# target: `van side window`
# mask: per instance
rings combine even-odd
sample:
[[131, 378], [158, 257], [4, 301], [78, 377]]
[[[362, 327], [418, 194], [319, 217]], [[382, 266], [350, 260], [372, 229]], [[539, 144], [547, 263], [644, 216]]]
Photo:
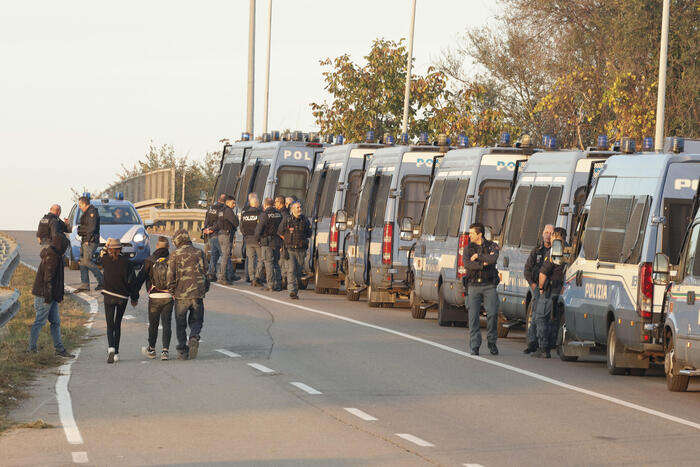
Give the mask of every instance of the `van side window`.
[[678, 257], [680, 253], [681, 244], [688, 225], [692, 222], [692, 207], [693, 199], [697, 191], [697, 184], [700, 177], [700, 163], [676, 162], [669, 165], [665, 181], [662, 201], [663, 215], [666, 219], [662, 232], [662, 251], [669, 257], [671, 264], [678, 264]]
[[219, 194], [225, 194], [232, 195], [240, 172], [241, 166], [240, 161], [235, 163], [228, 163], [223, 166], [215, 188], [215, 199], [218, 199]]
[[397, 219], [399, 220], [405, 217], [411, 217], [415, 225], [420, 223], [424, 205], [430, 189], [429, 182], [429, 177], [425, 176], [419, 176], [417, 177], [407, 177], [403, 179], [401, 197], [399, 202], [398, 215]]
[[307, 218], [311, 219], [313, 217], [314, 205], [317, 201], [319, 196], [319, 188], [326, 173], [326, 169], [321, 169], [314, 172], [312, 176], [310, 185], [306, 195], [308, 202], [304, 204], [304, 212]]
[[256, 193], [259, 199], [261, 207], [263, 200], [263, 196], [266, 184], [270, 169], [270, 164], [259, 165], [256, 175], [255, 173], [255, 181], [252, 190], [252, 192]]
[[338, 187], [338, 182], [340, 171], [340, 169], [333, 169], [328, 172], [323, 188], [323, 193], [320, 200], [317, 215], [318, 218], [330, 217], [334, 198]]
[[435, 180], [428, 204], [423, 225], [423, 231], [425, 234], [434, 235], [437, 222], [438, 213], [446, 181], [445, 177]]
[[601, 232], [608, 200], [608, 195], [597, 195], [592, 200], [591, 205], [586, 224], [583, 242], [584, 257], [588, 260], [592, 260], [598, 258], [598, 247], [601, 235]]
[[507, 229], [507, 233], [506, 244], [514, 246], [520, 246], [520, 236], [522, 229], [523, 221], [525, 217], [525, 210], [532, 186], [526, 185], [522, 185], [517, 188], [514, 199], [510, 207], [510, 217]]
[[549, 186], [533, 186], [527, 203], [521, 236], [520, 245], [524, 247], [535, 247], [541, 235], [539, 227], [542, 216], [543, 210], [549, 189]]
[[256, 168], [256, 164], [246, 165], [237, 190], [236, 203], [242, 210], [247, 204], [247, 197], [249, 193], [251, 188], [250, 186], [253, 175]]
[[448, 226], [451, 210], [457, 210], [453, 205], [454, 198], [456, 193], [458, 183], [458, 179], [448, 179], [445, 183], [439, 207], [435, 231], [435, 236], [447, 236], [448, 230]]
[[380, 174], [379, 180], [373, 202], [374, 202], [373, 210], [371, 220], [371, 227], [378, 227], [383, 226], [385, 218], [387, 201], [392, 178], [392, 176], [388, 174]]
[[357, 215], [357, 224], [361, 226], [366, 226], [371, 218], [371, 214], [369, 212], [370, 201], [373, 199], [379, 177], [375, 175], [366, 178], [362, 190], [360, 200], [358, 204]]
[[[448, 231], [447, 235], [451, 237], [456, 237], [458, 236], [465, 198], [469, 184], [470, 179], [460, 179], [458, 183], [457, 190], [452, 203], [453, 207], [450, 212]], [[509, 189], [505, 196], [507, 199]]]
[[608, 201], [604, 220], [600, 236], [600, 240], [598, 250], [598, 259], [602, 261], [613, 262], [619, 262], [622, 253], [625, 235], [628, 225], [634, 199], [631, 197], [621, 197], [613, 196]]
[[352, 170], [347, 178], [347, 188], [345, 194], [344, 210], [346, 211], [348, 218], [354, 217], [360, 191], [363, 175], [363, 171], [359, 170]]
[[479, 198], [477, 207], [476, 218], [478, 222], [491, 227], [493, 235], [499, 235], [510, 192], [511, 181], [507, 180], [484, 180], [479, 187]]
[[693, 229], [688, 247], [688, 252], [685, 265], [685, 276], [691, 275], [695, 277], [700, 277], [700, 241], [697, 240], [700, 235], [700, 225], [696, 225]]
[[651, 198], [647, 195], [635, 197], [633, 206], [626, 229], [622, 246], [622, 250], [620, 258], [620, 262], [631, 264], [635, 264], [639, 262], [643, 240], [644, 239], [648, 216], [651, 203]]
[[[276, 185], [275, 196], [280, 195], [287, 197], [290, 196], [294, 196], [303, 203], [305, 200], [308, 172], [306, 168], [287, 166], [285, 167], [280, 167], [277, 172], [278, 181]], [[265, 178], [267, 178], [267, 172], [269, 172], [269, 166], [267, 166], [267, 171], [265, 171]]]

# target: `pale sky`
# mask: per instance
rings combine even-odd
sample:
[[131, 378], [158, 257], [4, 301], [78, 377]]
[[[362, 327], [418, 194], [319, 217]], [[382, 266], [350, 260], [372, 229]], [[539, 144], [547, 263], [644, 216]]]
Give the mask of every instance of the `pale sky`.
[[[53, 202], [62, 204], [65, 215], [71, 207], [70, 187], [105, 188], [113, 181], [122, 164], [130, 166], [144, 155], [149, 142], [173, 144], [178, 153], [200, 158], [205, 152], [220, 149], [220, 138], [236, 139], [244, 129], [247, 68], [248, 0], [186, 2], [182, 1], [37, 1], [7, 2], [0, 17], [0, 106], [0, 229], [35, 229], [39, 219]], [[308, 103], [324, 99], [320, 59], [348, 53], [357, 61], [368, 52], [371, 41], [380, 36], [394, 40], [409, 35], [410, 0], [273, 0], [269, 129], [316, 130]], [[418, 0], [414, 49], [417, 70], [422, 73], [444, 48], [454, 45], [466, 28], [483, 24], [497, 12], [496, 0]], [[256, 135], [260, 132], [263, 102], [267, 13], [267, 0], [257, 0], [255, 115]]]

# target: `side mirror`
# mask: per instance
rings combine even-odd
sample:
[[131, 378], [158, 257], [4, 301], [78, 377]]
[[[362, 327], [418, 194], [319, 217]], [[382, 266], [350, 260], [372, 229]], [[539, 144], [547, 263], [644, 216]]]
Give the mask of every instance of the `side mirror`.
[[335, 219], [335, 226], [336, 230], [341, 231], [347, 230], [346, 229], [348, 225], [347, 214], [344, 210], [340, 210], [336, 212]]
[[564, 256], [564, 245], [562, 239], [556, 239], [552, 241], [550, 250], [550, 254], [553, 263], [558, 265], [562, 264]]
[[400, 230], [400, 239], [404, 241], [411, 241], [413, 238], [413, 221], [411, 217], [405, 217], [401, 219]]
[[670, 270], [669, 257], [662, 253], [656, 253], [653, 261], [652, 270], [652, 279], [654, 284], [659, 285], [664, 285], [669, 282]]
[[489, 226], [484, 226], [484, 239], [489, 240], [487, 241], [492, 241], [493, 237], [493, 235], [492, 228]]

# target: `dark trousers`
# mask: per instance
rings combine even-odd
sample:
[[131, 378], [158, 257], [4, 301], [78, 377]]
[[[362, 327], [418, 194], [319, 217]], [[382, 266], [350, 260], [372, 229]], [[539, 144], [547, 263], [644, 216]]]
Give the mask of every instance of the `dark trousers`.
[[106, 320], [108, 346], [115, 348], [115, 353], [119, 353], [119, 347], [121, 331], [121, 323], [127, 304], [127, 299], [123, 299], [107, 295], [104, 295], [104, 304]]
[[495, 285], [482, 285], [469, 283], [468, 288], [468, 294], [466, 304], [468, 310], [470, 338], [470, 347], [472, 350], [480, 347], [482, 340], [479, 316], [482, 305], [484, 306], [487, 318], [487, 342], [490, 344], [495, 344], [497, 340], [498, 306], [498, 299]]
[[260, 245], [257, 244], [253, 239], [245, 243], [248, 274], [251, 281], [256, 280], [262, 283], [263, 265], [263, 259]]
[[168, 349], [170, 345], [171, 335], [171, 321], [173, 306], [174, 304], [172, 299], [164, 298], [149, 299], [148, 316], [149, 322], [148, 335], [149, 333], [148, 341], [149, 347], [154, 348], [156, 344], [159, 324], [162, 324], [162, 349]]
[[222, 231], [218, 233], [218, 240], [221, 256], [220, 255], [221, 263], [219, 266], [218, 279], [220, 281], [228, 280], [230, 276], [228, 273], [230, 268], [230, 262], [231, 248], [232, 246], [230, 238], [230, 233]]
[[281, 287], [281, 275], [279, 262], [280, 256], [279, 249], [274, 246], [262, 246], [261, 249], [265, 266], [266, 278], [268, 287], [275, 289]]
[[302, 271], [302, 267], [306, 254], [306, 249], [301, 249], [287, 248], [289, 257], [287, 264], [287, 288], [290, 293], [298, 293], [298, 283], [300, 279]]
[[219, 240], [218, 236], [215, 234], [210, 234], [207, 241], [209, 246], [210, 260], [208, 271], [209, 276], [216, 276], [217, 270], [217, 265], [221, 252]]
[[187, 327], [189, 324], [190, 330], [190, 338], [194, 338], [199, 339], [201, 330], [203, 325], [204, 313], [203, 298], [197, 299], [175, 299], [175, 309], [176, 331], [178, 341], [177, 350], [183, 350], [186, 348], [187, 336]]

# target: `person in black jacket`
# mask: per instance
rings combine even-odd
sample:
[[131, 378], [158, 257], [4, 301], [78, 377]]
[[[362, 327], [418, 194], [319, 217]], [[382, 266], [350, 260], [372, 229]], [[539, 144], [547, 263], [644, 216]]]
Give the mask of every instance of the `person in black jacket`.
[[131, 298], [132, 306], [136, 307], [139, 295], [138, 291], [135, 287], [135, 277], [133, 265], [127, 257], [121, 254], [121, 242], [117, 239], [109, 238], [101, 254], [104, 273], [104, 287], [102, 291], [104, 298], [104, 304], [107, 328], [108, 350], [107, 363], [113, 363], [118, 361], [119, 348], [121, 329], [121, 323], [129, 298]]
[[472, 355], [479, 355], [479, 350], [482, 340], [480, 328], [479, 317], [482, 306], [485, 308], [487, 320], [487, 342], [489, 350], [492, 355], [498, 355], [497, 341], [498, 303], [496, 289], [499, 279], [496, 263], [499, 253], [499, 248], [497, 244], [484, 238], [484, 226], [480, 223], [475, 223], [470, 226], [469, 233], [469, 242], [464, 251], [466, 274], [463, 279], [464, 284], [467, 291], [466, 306], [468, 311], [470, 332], [470, 347]]
[[[281, 277], [280, 286], [281, 289], [287, 289], [287, 256], [283, 242], [280, 240], [280, 247], [278, 253], [280, 273]], [[281, 219], [280, 224], [286, 220], [290, 215], [288, 206], [293, 202], [292, 198], [285, 198], [284, 196], [276, 196], [274, 204], [275, 208], [279, 211], [282, 216]], [[287, 205], [287, 199], [290, 201]]]
[[230, 285], [229, 279], [237, 279], [232, 273], [231, 257], [232, 239], [239, 224], [238, 219], [233, 210], [235, 205], [235, 201], [233, 197], [224, 195], [226, 197], [223, 209], [219, 211], [217, 225], [217, 232], [219, 247], [221, 252], [218, 279], [219, 282], [226, 285]]
[[216, 280], [217, 264], [221, 254], [221, 247], [218, 233], [220, 216], [225, 206], [226, 194], [221, 194], [217, 202], [211, 205], [207, 210], [205, 216], [203, 233], [208, 244], [209, 248], [210, 259], [208, 273], [210, 281]]
[[248, 274], [253, 286], [261, 287], [262, 279], [263, 262], [260, 244], [255, 240], [255, 233], [261, 213], [259, 200], [256, 193], [250, 193], [248, 196], [248, 205], [241, 214], [241, 222], [240, 226], [243, 237], [246, 254], [247, 270]]
[[[542, 242], [532, 250], [526, 262], [524, 269], [524, 276], [530, 287], [530, 300], [527, 304], [532, 312], [535, 310], [539, 296], [539, 272], [542, 265], [549, 254], [549, 250], [551, 246], [551, 238], [554, 231], [554, 226], [549, 224], [544, 227], [542, 234]], [[527, 346], [523, 353], [533, 353], [538, 347], [536, 325], [530, 315], [526, 336]]]
[[51, 244], [52, 239], [61, 234], [67, 233], [68, 230], [64, 221], [60, 219], [61, 209], [60, 205], [55, 204], [50, 207], [49, 211], [40, 221], [38, 226], [36, 235], [39, 243], [43, 246], [47, 246]]
[[82, 213], [78, 230], [78, 234], [81, 238], [81, 247], [80, 268], [81, 284], [75, 292], [90, 291], [89, 275], [88, 271], [92, 272], [97, 282], [96, 290], [101, 290], [103, 286], [103, 277], [98, 267], [93, 260], [93, 254], [99, 245], [100, 235], [100, 219], [98, 211], [90, 202], [89, 198], [85, 197], [80, 197], [78, 201], [78, 206]]
[[75, 357], [66, 351], [61, 338], [59, 304], [64, 298], [64, 273], [63, 256], [69, 245], [69, 241], [62, 232], [53, 237], [51, 244], [44, 248], [40, 254], [41, 260], [32, 289], [32, 293], [35, 297], [34, 306], [36, 314], [35, 321], [31, 327], [28, 352], [36, 353], [39, 334], [47, 319], [50, 323], [50, 331], [56, 355], [69, 358]]
[[309, 221], [303, 213], [300, 202], [294, 202], [290, 208], [291, 215], [282, 223], [280, 224], [278, 232], [283, 239], [284, 245], [288, 255], [287, 280], [287, 288], [291, 299], [298, 299], [298, 282], [301, 276], [303, 262], [305, 258], [308, 245], [308, 240], [311, 235], [311, 229]]
[[264, 212], [260, 215], [258, 224], [255, 231], [255, 239], [261, 246], [262, 257], [265, 265], [266, 277], [268, 290], [273, 291], [281, 291], [281, 275], [279, 263], [279, 250], [281, 243], [281, 239], [278, 234], [278, 230], [282, 219], [282, 214], [274, 207], [272, 198], [266, 198], [263, 203]]
[[148, 312], [149, 325], [148, 332], [148, 346], [142, 348], [142, 353], [152, 359], [156, 358], [155, 344], [156, 346], [159, 322], [162, 326], [162, 343], [161, 360], [169, 360], [169, 349], [172, 332], [172, 325], [173, 297], [167, 289], [167, 281], [165, 287], [157, 288], [154, 284], [154, 264], [161, 263], [156, 268], [165, 268], [165, 276], [167, 280], [167, 272], [169, 252], [169, 242], [167, 237], [160, 236], [156, 245], [156, 250], [145, 261], [137, 276], [135, 284], [135, 290], [139, 291], [144, 282], [149, 295]]

